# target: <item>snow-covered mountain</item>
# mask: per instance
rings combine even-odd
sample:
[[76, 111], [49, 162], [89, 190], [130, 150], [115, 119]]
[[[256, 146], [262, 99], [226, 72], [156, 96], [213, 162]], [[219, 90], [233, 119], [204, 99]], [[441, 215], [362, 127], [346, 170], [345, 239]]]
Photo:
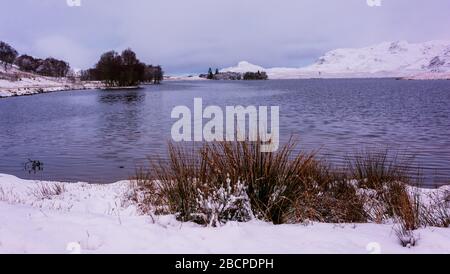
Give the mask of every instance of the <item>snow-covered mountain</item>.
[[225, 68], [219, 71], [222, 72], [234, 72], [241, 73], [250, 72], [254, 72], [266, 70], [266, 69], [260, 66], [252, 64], [246, 61], [240, 61], [237, 66], [233, 67]]
[[238, 66], [224, 69], [222, 71], [242, 72], [263, 70], [266, 71], [271, 79], [334, 77], [411, 77], [415, 75], [431, 75], [434, 79], [437, 74], [440, 77], [445, 75], [450, 76], [450, 41], [432, 41], [421, 43], [409, 43], [405, 41], [398, 41], [394, 42], [385, 42], [377, 45], [361, 48], [349, 48], [332, 50], [321, 57], [313, 64], [302, 68], [270, 68], [266, 69], [248, 62], [240, 62]]

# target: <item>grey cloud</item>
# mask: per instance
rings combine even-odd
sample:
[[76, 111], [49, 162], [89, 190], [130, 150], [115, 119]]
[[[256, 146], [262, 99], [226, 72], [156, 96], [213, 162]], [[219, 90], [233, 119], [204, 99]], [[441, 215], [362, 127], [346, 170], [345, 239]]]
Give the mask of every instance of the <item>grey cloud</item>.
[[120, 50], [127, 47], [135, 49], [143, 61], [164, 65], [167, 72], [199, 72], [210, 66], [224, 67], [233, 65], [239, 61], [245, 60], [268, 67], [273, 66], [300, 66], [312, 61], [328, 50], [338, 47], [357, 47], [392, 40], [408, 40], [413, 42], [437, 39], [450, 39], [448, 28], [450, 20], [447, 14], [450, 4], [449, 0], [384, 0], [381, 7], [369, 7], [364, 0], [244, 0], [213, 1], [209, 0], [135, 0], [131, 1], [115, 0], [82, 0], [82, 7], [72, 9], [66, 5], [66, 0], [0, 0], [2, 10], [8, 10], [0, 19], [0, 39], [15, 45], [21, 51], [43, 57], [49, 55], [70, 61], [73, 67], [85, 68], [93, 65], [99, 54], [110, 49]]

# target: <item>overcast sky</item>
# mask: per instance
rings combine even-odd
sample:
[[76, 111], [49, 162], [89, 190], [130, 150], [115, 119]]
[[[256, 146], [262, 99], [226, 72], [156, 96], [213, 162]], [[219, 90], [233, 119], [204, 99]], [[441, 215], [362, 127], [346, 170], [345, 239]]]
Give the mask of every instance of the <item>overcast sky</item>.
[[0, 38], [14, 46], [22, 53], [43, 57], [51, 56], [68, 60], [74, 68], [85, 68], [93, 66], [101, 53], [111, 49], [120, 50], [129, 47], [135, 50], [142, 61], [155, 64], [161, 64], [168, 73], [198, 72], [207, 70], [209, 66], [220, 68], [235, 65], [238, 61], [245, 60], [265, 67], [282, 66], [301, 66], [313, 62], [326, 51], [339, 47], [359, 47], [390, 40], [406, 40], [413, 42], [441, 39], [450, 40], [450, 0], [381, 0], [381, 7], [369, 7], [365, 0], [137, 0], [81, 0], [81, 7], [69, 7], [65, 0], [0, 0]]

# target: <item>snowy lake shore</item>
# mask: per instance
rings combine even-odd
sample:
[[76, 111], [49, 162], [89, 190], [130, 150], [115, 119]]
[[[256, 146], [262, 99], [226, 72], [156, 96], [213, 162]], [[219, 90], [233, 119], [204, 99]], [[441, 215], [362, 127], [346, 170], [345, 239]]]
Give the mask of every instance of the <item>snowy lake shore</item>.
[[4, 69], [0, 69], [0, 98], [16, 96], [22, 96], [59, 91], [80, 90], [101, 88], [103, 85], [97, 81], [73, 81], [67, 78], [63, 78], [47, 77], [21, 71], [13, 67], [6, 72]]
[[[88, 253], [187, 253], [191, 254], [204, 253], [244, 254], [249, 253], [265, 254], [272, 253], [288, 253], [292, 254], [311, 253], [359, 253], [363, 254], [376, 253], [450, 253], [450, 229], [429, 227], [416, 230], [420, 239], [418, 245], [407, 249], [400, 245], [394, 232], [392, 223], [378, 224], [371, 223], [359, 224], [339, 224], [315, 223], [275, 225], [255, 220], [245, 223], [230, 222], [217, 228], [205, 227], [192, 223], [182, 223], [177, 221], [174, 216], [144, 216], [139, 214], [135, 205], [126, 199], [130, 190], [129, 181], [123, 181], [112, 184], [102, 185], [83, 183], [71, 183], [49, 182], [23, 180], [10, 175], [0, 174], [0, 253], [69, 253], [73, 252]], [[43, 186], [57, 186], [63, 189], [58, 195], [47, 194]]]

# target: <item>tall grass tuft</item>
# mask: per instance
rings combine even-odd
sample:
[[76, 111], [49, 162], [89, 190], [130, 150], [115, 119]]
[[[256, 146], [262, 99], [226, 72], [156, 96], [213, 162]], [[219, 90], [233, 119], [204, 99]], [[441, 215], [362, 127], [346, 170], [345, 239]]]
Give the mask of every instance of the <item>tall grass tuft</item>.
[[405, 157], [400, 157], [398, 154], [390, 155], [388, 150], [380, 150], [382, 151], [372, 150], [360, 151], [348, 159], [348, 171], [353, 179], [357, 180], [360, 187], [371, 189], [380, 190], [388, 184], [395, 182], [404, 182], [409, 180], [410, 168], [412, 159], [408, 159]]
[[311, 220], [335, 222], [361, 222], [367, 219], [364, 209], [363, 199], [358, 195], [355, 186], [351, 184], [343, 172], [337, 172], [316, 157], [316, 153], [305, 153], [291, 154], [296, 144], [292, 139], [276, 152], [269, 153], [261, 152], [261, 142], [218, 142], [208, 143], [197, 149], [169, 144], [169, 161], [153, 160], [148, 171], [141, 171], [136, 177], [137, 187], [147, 189], [148, 202], [160, 207], [165, 205], [168, 213], [176, 214], [179, 220], [216, 225], [229, 220], [246, 221], [253, 217], [278, 224]]
[[166, 205], [169, 212], [177, 214], [177, 218], [182, 221], [198, 221], [195, 217], [197, 209], [197, 200], [198, 190], [204, 187], [204, 184], [212, 183], [213, 178], [209, 177], [210, 175], [207, 169], [205, 158], [200, 155], [194, 148], [190, 150], [180, 146], [176, 146], [171, 143], [169, 145], [169, 161], [158, 159], [152, 160], [149, 176], [156, 179], [154, 182], [155, 186], [158, 191], [154, 194], [159, 196], [157, 200], [162, 205]]
[[168, 144], [168, 159], [151, 159], [149, 168], [138, 169], [133, 180], [133, 198], [144, 213], [167, 214], [175, 214], [179, 221], [191, 221], [210, 226], [217, 226], [230, 221], [243, 222], [255, 218], [277, 224], [313, 221], [332, 223], [345, 223], [373, 221], [379, 223], [388, 220], [394, 220], [396, 224], [394, 230], [401, 244], [410, 247], [416, 245], [418, 240], [415, 231], [422, 225], [428, 225], [446, 227], [450, 226], [450, 196], [448, 192], [440, 194], [429, 199], [431, 205], [425, 205], [421, 199], [422, 195], [413, 186], [418, 183], [412, 176], [410, 161], [389, 155], [387, 150], [379, 152], [362, 152], [348, 159], [348, 165], [342, 169], [334, 168], [318, 157], [315, 152], [292, 154], [297, 143], [291, 139], [276, 152], [266, 153], [261, 151], [261, 142], [218, 142], [206, 143], [199, 147]]
[[303, 188], [306, 179], [316, 166], [314, 162], [314, 154], [309, 154], [301, 153], [293, 157], [291, 154], [296, 142], [290, 141], [279, 149], [277, 152], [269, 153], [262, 152], [260, 142], [223, 142], [207, 144], [204, 150], [208, 163], [211, 168], [218, 177], [229, 174], [232, 181], [243, 181], [247, 186], [247, 192], [254, 215], [258, 218], [278, 224], [286, 222], [286, 216], [292, 209]]

